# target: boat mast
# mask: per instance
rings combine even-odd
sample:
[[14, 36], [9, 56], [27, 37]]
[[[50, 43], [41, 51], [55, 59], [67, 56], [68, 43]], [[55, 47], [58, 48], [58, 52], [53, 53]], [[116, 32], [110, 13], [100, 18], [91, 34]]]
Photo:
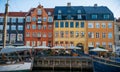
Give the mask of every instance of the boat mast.
[[8, 5], [9, 7], [8, 2], [10, 0], [7, 0], [7, 2], [5, 6], [6, 6], [5, 9], [4, 17], [4, 21], [3, 32], [4, 30], [3, 37], [4, 37], [3, 40], [3, 48], [5, 48], [6, 44], [6, 37], [7, 31], [6, 26], [7, 28], [7, 22], [8, 10]]

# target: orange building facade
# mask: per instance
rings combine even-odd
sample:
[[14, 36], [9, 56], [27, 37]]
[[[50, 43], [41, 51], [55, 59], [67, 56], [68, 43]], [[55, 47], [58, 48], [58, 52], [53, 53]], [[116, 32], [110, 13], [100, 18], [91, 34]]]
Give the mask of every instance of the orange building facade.
[[32, 8], [27, 14], [26, 17], [25, 32], [25, 45], [32, 46], [39, 46], [44, 45], [42, 46], [47, 46], [51, 47], [53, 44], [53, 35], [52, 37], [53, 33], [52, 35], [53, 31], [53, 10], [55, 9], [49, 8], [42, 8], [44, 7], [40, 5], [36, 8]]

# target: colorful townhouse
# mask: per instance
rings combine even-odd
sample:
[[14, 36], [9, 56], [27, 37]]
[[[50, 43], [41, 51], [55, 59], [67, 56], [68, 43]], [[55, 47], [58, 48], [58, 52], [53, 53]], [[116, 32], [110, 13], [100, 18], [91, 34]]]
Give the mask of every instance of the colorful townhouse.
[[[26, 12], [10, 12], [8, 13], [7, 26], [7, 45], [20, 46], [24, 45], [24, 32], [25, 20], [25, 16]], [[3, 44], [3, 31], [4, 17], [4, 13], [0, 13], [0, 46], [4, 45]]]
[[54, 46], [56, 45], [65, 46], [67, 48], [69, 46], [75, 46], [80, 47], [82, 52], [87, 53], [89, 53], [89, 49], [97, 47], [102, 47], [107, 49], [111, 51], [114, 45], [114, 18], [113, 14], [107, 7], [103, 6], [97, 6], [97, 4], [96, 4], [93, 6], [71, 6], [71, 5], [69, 2], [67, 6], [56, 6], [54, 10], [54, 28], [53, 35], [54, 37], [53, 42]]
[[42, 7], [44, 6], [40, 5], [36, 8], [29, 9], [31, 10], [26, 14], [25, 19], [26, 17], [25, 30], [25, 45], [34, 46], [41, 46], [41, 45], [45, 46], [49, 46], [49, 47], [53, 46], [53, 13], [54, 9], [52, 8], [44, 8]]

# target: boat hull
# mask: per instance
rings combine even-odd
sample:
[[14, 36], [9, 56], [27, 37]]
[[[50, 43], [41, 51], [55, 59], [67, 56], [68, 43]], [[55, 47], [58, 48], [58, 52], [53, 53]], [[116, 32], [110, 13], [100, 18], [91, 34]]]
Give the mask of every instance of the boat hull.
[[0, 72], [30, 72], [30, 71], [32, 68], [32, 63], [30, 62], [26, 62], [17, 64], [4, 65], [0, 65]]
[[93, 61], [94, 68], [94, 72], [119, 72], [120, 70], [120, 66], [116, 66], [105, 63], [104, 63], [97, 61]]

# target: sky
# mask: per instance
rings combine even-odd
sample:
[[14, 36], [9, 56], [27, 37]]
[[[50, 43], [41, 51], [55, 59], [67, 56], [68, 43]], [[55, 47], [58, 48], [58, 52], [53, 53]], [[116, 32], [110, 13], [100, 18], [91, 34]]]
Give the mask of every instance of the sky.
[[[120, 16], [120, 0], [9, 0], [9, 11], [17, 11], [17, 12], [21, 11], [26, 12], [30, 10], [30, 8], [34, 8], [38, 6], [39, 4], [43, 5], [44, 8], [54, 8], [56, 6], [66, 6], [68, 2], [71, 2], [71, 5], [74, 6], [94, 6], [94, 4], [97, 4], [99, 6], [107, 6], [113, 13], [115, 18], [119, 18]], [[5, 3], [8, 1], [6, 0], [0, 0], [0, 13], [3, 13], [5, 10]]]

